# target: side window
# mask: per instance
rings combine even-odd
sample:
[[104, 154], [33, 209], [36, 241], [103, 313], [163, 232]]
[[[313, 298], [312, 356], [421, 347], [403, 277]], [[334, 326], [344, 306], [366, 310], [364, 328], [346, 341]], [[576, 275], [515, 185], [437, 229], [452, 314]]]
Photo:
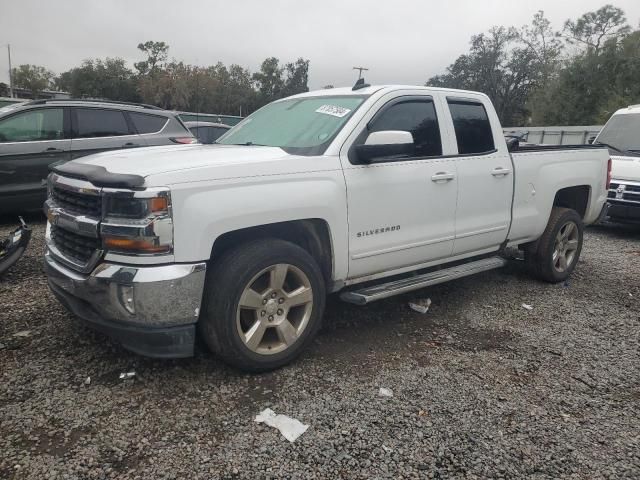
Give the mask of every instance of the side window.
[[212, 142], [215, 141], [225, 133], [229, 130], [227, 128], [219, 127], [214, 127], [210, 130], [212, 130], [212, 134], [210, 139]]
[[130, 131], [123, 112], [116, 110], [111, 110], [88, 108], [75, 108], [76, 115], [75, 138], [82, 138], [120, 136], [133, 134]]
[[63, 108], [43, 108], [28, 111], [14, 115], [6, 119], [0, 120], [0, 143], [55, 140], [64, 138], [63, 119]]
[[369, 133], [377, 131], [392, 130], [409, 131], [413, 136], [415, 148], [413, 156], [418, 157], [438, 156], [442, 154], [441, 136], [434, 105], [431, 100], [407, 100], [393, 105], [382, 112], [369, 126]]
[[479, 103], [462, 101], [448, 100], [449, 107], [452, 117], [456, 136], [459, 154], [476, 154], [489, 152], [495, 150], [493, 135], [487, 113], [483, 105]]
[[168, 118], [155, 115], [143, 114], [145, 113], [128, 112], [129, 116], [133, 123], [138, 133], [141, 134], [155, 133], [160, 131], [164, 127], [168, 120]]

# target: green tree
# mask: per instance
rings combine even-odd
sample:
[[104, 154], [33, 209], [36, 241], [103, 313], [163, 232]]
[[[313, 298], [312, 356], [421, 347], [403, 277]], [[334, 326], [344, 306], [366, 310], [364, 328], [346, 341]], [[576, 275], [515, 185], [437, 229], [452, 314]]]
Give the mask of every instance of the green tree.
[[147, 41], [147, 42], [138, 44], [137, 48], [145, 54], [147, 58], [145, 60], [135, 63], [134, 66], [138, 71], [142, 75], [155, 73], [162, 68], [168, 57], [169, 45], [164, 42]]
[[282, 76], [284, 69], [279, 64], [279, 60], [273, 56], [264, 60], [261, 65], [260, 71], [253, 74], [253, 80], [257, 83], [260, 100], [260, 103], [265, 104], [282, 97], [285, 82]]
[[9, 94], [9, 88], [7, 84], [2, 82], [0, 82], [0, 97], [7, 97]]
[[631, 104], [640, 102], [640, 86], [637, 80], [640, 73], [640, 29], [631, 33], [622, 10], [608, 5], [594, 12], [588, 12], [574, 21], [570, 20], [566, 22], [565, 32], [569, 31], [572, 36], [568, 41], [569, 44], [580, 44], [583, 48], [576, 54], [568, 59], [559, 69], [556, 77], [546, 90], [545, 94], [531, 101], [536, 104], [531, 121], [538, 125], [548, 125], [552, 124], [569, 125], [603, 124], [615, 110]]
[[625, 16], [624, 11], [609, 4], [608, 4], [593, 12], [588, 12], [584, 14], [576, 20], [566, 20], [564, 27], [565, 37], [569, 43], [581, 45], [594, 52], [597, 56], [602, 46], [609, 40], [619, 38], [629, 33], [630, 29]]
[[535, 68], [535, 55], [531, 48], [524, 46], [520, 43], [520, 33], [513, 28], [493, 27], [489, 32], [473, 36], [469, 53], [462, 55], [448, 67], [446, 73], [430, 78], [426, 85], [481, 91], [490, 97], [503, 124], [508, 125], [522, 125], [526, 120], [528, 112], [525, 106], [529, 93], [535, 88], [538, 74]]
[[310, 61], [299, 57], [295, 62], [287, 63], [285, 67], [286, 74], [287, 76], [284, 82], [283, 96], [288, 96], [309, 91], [308, 84], [308, 74]]
[[33, 98], [37, 98], [42, 91], [51, 87], [51, 83], [54, 76], [53, 72], [41, 66], [25, 64], [13, 69], [12, 74], [14, 85], [19, 88], [23, 88], [30, 91]]
[[133, 102], [140, 101], [140, 96], [137, 91], [137, 83], [135, 73], [128, 68], [124, 59], [118, 58], [107, 58], [103, 60], [97, 59], [84, 60], [82, 65], [63, 73], [55, 79], [55, 86], [61, 90], [69, 91], [73, 97], [103, 98], [107, 99]]

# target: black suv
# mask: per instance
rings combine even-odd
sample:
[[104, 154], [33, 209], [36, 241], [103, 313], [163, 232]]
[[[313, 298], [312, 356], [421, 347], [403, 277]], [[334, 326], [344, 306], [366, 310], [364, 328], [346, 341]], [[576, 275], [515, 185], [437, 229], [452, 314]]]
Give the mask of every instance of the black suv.
[[49, 165], [55, 162], [67, 161], [91, 154], [109, 150], [159, 145], [195, 143], [196, 139], [174, 112], [163, 110], [153, 106], [94, 100], [36, 100], [27, 103], [15, 104], [0, 108], [0, 214], [14, 212], [40, 209], [46, 197], [46, 181], [49, 171]]

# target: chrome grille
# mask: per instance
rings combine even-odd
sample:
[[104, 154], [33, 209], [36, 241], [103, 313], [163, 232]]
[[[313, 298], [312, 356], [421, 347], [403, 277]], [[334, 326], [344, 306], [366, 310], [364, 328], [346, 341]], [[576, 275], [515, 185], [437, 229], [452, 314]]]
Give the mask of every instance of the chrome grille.
[[51, 239], [56, 247], [65, 257], [69, 257], [78, 263], [87, 264], [96, 251], [100, 248], [100, 240], [96, 238], [87, 237], [56, 226], [51, 226]]
[[610, 202], [614, 203], [618, 202], [623, 203], [636, 203], [640, 204], [640, 184], [622, 182], [618, 181], [619, 182], [611, 182], [608, 194], [608, 198]]
[[102, 199], [100, 195], [84, 194], [84, 193], [68, 190], [55, 185], [51, 190], [51, 197], [56, 205], [68, 211], [94, 217], [100, 217], [102, 212]]

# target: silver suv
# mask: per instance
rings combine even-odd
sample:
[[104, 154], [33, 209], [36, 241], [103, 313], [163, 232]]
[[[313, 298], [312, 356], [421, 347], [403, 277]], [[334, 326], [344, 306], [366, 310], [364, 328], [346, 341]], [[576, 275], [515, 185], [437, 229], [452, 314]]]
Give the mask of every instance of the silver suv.
[[93, 100], [36, 100], [27, 103], [17, 104], [0, 108], [0, 214], [14, 212], [41, 209], [46, 197], [46, 179], [49, 172], [49, 165], [108, 150], [160, 145], [196, 143], [196, 139], [175, 113], [147, 105]]

